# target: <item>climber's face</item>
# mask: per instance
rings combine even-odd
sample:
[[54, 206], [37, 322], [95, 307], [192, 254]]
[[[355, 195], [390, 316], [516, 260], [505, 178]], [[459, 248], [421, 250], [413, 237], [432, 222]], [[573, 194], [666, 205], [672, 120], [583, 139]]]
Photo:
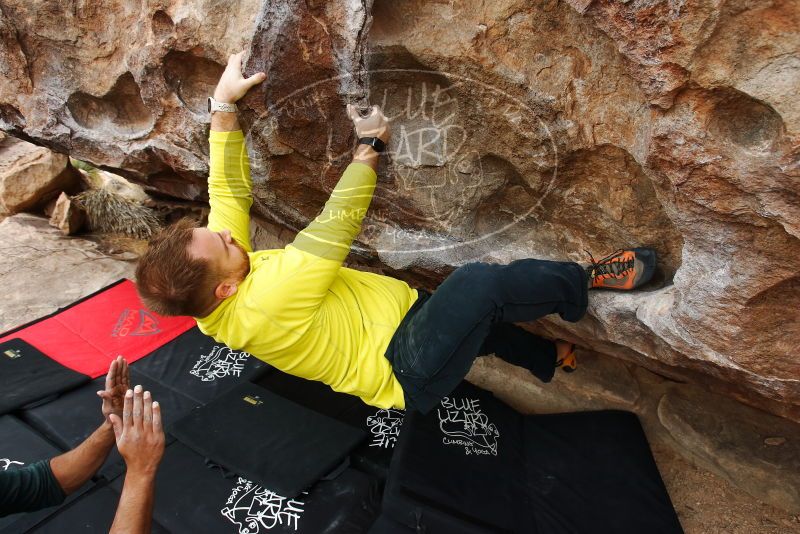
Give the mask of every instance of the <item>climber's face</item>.
[[238, 285], [246, 276], [250, 270], [249, 258], [245, 250], [237, 241], [233, 239], [229, 230], [212, 231], [207, 228], [196, 228], [193, 232], [193, 239], [188, 251], [193, 257], [207, 260], [214, 271], [219, 277], [221, 283]]

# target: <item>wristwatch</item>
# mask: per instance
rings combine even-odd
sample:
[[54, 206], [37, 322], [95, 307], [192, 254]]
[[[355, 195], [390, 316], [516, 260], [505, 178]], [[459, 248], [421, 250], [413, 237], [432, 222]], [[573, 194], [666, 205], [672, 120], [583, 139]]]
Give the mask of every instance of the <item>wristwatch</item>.
[[216, 111], [235, 113], [238, 109], [236, 105], [231, 103], [225, 103], [216, 101], [213, 97], [208, 97], [208, 110], [211, 114]]
[[376, 137], [364, 137], [358, 139], [358, 144], [365, 144], [371, 146], [377, 153], [381, 153], [385, 151], [386, 146], [384, 142], [380, 138]]

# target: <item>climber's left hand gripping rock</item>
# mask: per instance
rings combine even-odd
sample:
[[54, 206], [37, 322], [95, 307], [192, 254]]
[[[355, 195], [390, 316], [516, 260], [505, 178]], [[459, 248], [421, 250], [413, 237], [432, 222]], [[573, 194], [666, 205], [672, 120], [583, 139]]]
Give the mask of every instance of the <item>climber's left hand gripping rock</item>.
[[242, 72], [242, 62], [245, 52], [244, 50], [229, 57], [227, 65], [218, 83], [213, 96], [215, 100], [219, 102], [233, 104], [243, 97], [249, 89], [266, 80], [266, 74], [263, 72], [258, 72], [247, 78], [244, 78]]

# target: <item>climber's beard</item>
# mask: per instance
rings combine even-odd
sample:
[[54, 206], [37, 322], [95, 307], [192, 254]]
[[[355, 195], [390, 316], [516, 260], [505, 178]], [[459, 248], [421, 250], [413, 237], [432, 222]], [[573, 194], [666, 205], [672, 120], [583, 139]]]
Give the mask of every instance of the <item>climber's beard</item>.
[[250, 265], [249, 256], [246, 250], [234, 239], [232, 242], [233, 246], [238, 250], [238, 255], [240, 255], [240, 259], [237, 265], [229, 270], [228, 274], [232, 277], [240, 284], [250, 272]]

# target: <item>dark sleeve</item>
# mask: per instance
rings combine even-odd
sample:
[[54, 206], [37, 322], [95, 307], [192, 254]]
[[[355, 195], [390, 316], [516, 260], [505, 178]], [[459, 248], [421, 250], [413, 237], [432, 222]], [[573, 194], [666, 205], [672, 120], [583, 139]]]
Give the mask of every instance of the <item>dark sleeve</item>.
[[56, 505], [61, 504], [66, 496], [52, 472], [49, 460], [43, 460], [22, 468], [4, 471], [0, 472], [0, 517], [20, 512], [29, 512]]

